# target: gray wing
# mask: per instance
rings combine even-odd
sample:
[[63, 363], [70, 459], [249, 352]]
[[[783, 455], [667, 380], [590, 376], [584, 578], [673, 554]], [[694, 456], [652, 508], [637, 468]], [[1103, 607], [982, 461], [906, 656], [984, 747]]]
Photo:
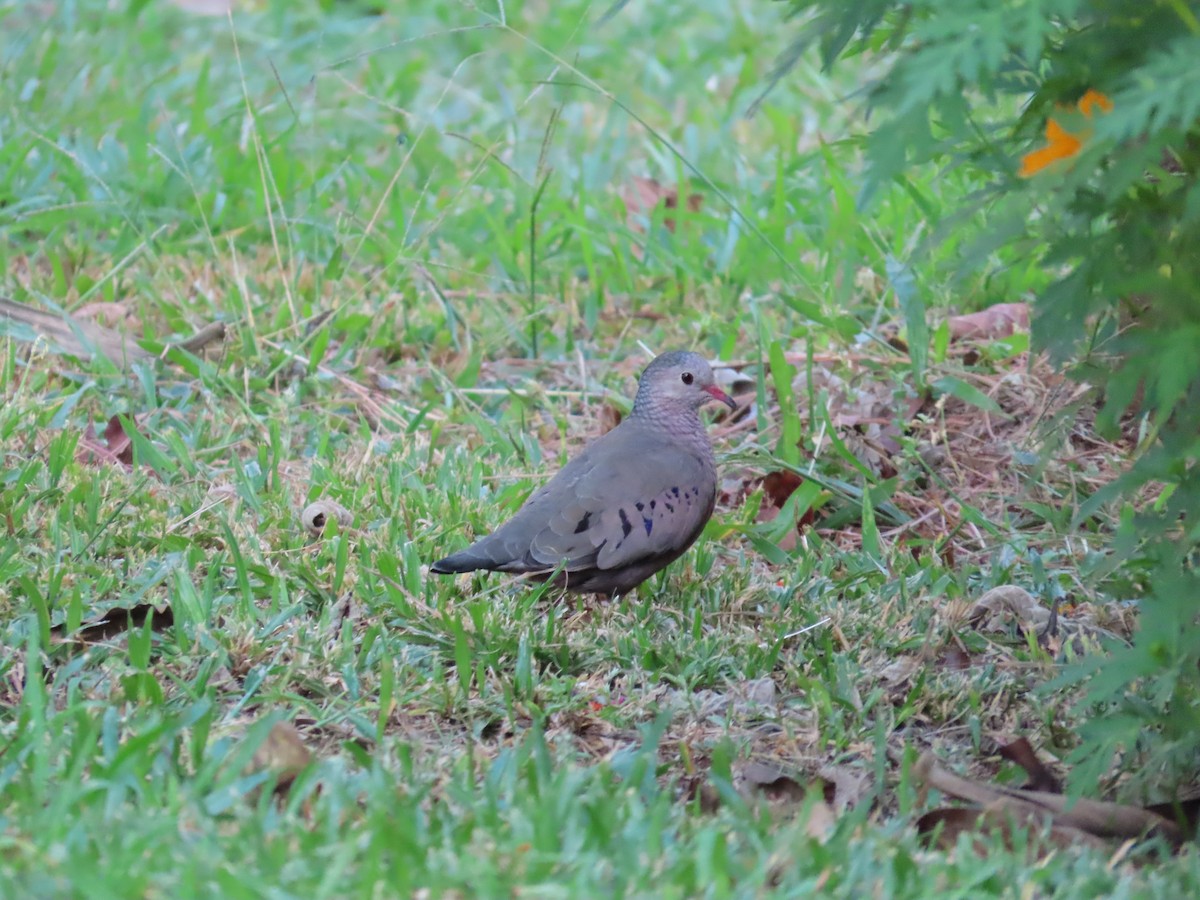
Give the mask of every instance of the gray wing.
[[562, 564], [566, 572], [592, 568], [615, 569], [643, 559], [675, 554], [693, 541], [711, 514], [715, 491], [715, 473], [711, 462], [665, 442], [650, 442], [637, 454], [609, 452], [601, 438], [529, 499], [516, 516], [487, 539], [489, 552], [509, 556], [498, 568], [521, 572], [550, 571]]

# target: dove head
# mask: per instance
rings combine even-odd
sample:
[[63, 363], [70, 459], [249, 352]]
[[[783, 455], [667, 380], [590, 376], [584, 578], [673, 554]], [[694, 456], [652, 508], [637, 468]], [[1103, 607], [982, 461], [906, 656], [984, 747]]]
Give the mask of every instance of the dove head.
[[642, 374], [632, 414], [670, 417], [681, 413], [692, 414], [707, 402], [718, 400], [735, 409], [737, 404], [716, 384], [712, 370], [704, 358], [693, 352], [675, 351], [662, 354], [655, 358]]

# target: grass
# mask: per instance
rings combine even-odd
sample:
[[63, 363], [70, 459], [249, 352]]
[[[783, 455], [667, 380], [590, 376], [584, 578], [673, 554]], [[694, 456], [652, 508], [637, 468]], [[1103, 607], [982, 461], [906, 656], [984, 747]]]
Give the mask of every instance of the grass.
[[[1025, 399], [982, 384], [1022, 370], [1021, 345], [996, 341], [967, 363], [933, 333], [923, 365], [884, 342], [885, 325], [986, 306], [1038, 289], [1041, 275], [998, 251], [970, 272], [953, 266], [962, 248], [986, 234], [986, 209], [925, 256], [914, 251], [971, 186], [954, 173], [915, 172], [866, 212], [856, 209], [860, 72], [824, 73], [802, 64], [753, 119], [743, 118], [789, 36], [774, 3], [631, 4], [600, 25], [601, 5], [509, 1], [484, 10], [446, 0], [374, 16], [364, 3], [246, 3], [229, 22], [154, 4], [0, 2], [0, 292], [32, 305], [121, 321], [153, 348], [219, 320], [230, 330], [222, 347], [149, 365], [60, 357], [11, 336], [0, 349], [0, 704], [0, 894], [97, 897], [632, 896], [1190, 896], [1200, 880], [1194, 852], [1152, 867], [1078, 850], [1036, 858], [989, 838], [985, 852], [928, 850], [910, 824], [927, 805], [907, 773], [918, 749], [934, 748], [954, 766], [1012, 780], [991, 738], [1020, 731], [1050, 755], [1070, 750], [1072, 695], [1039, 691], [1058, 664], [1017, 636], [998, 639], [965, 626], [963, 612], [987, 587], [1016, 582], [1042, 597], [1112, 609], [1098, 563], [1104, 535], [1068, 536], [1066, 514], [1109, 457], [1057, 462], [1039, 430], [1030, 464], [981, 489], [967, 453], [940, 467], [921, 454], [991, 403], [1020, 417]], [[566, 600], [501, 577], [430, 578], [427, 563], [504, 519], [548, 471], [627, 405], [646, 347], [688, 347], [747, 364], [751, 416], [714, 427], [725, 478], [719, 511], [696, 549], [636, 593], [609, 603]], [[824, 411], [859, 389], [893, 409], [939, 378], [944, 393], [899, 436], [890, 475]], [[806, 826], [826, 764], [871, 777], [869, 795], [820, 836]], [[745, 760], [777, 760], [816, 793], [780, 811], [735, 788]], [[133, 467], [86, 461], [84, 433], [119, 414], [133, 437]], [[274, 782], [281, 722], [292, 723], [315, 760], [277, 801]], [[626, 210], [637, 175], [703, 198], [699, 210]], [[810, 477], [775, 520], [762, 515], [762, 474], [791, 467]], [[318, 497], [341, 503], [353, 521], [314, 540], [299, 511]], [[150, 603], [171, 616], [117, 627], [73, 641], [82, 623]], [[787, 550], [794, 521], [812, 507], [822, 525]]]

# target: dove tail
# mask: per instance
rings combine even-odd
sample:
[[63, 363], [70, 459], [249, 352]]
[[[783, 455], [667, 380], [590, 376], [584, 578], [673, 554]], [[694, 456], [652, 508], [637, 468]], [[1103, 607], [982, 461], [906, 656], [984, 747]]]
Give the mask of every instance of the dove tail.
[[461, 553], [438, 560], [431, 565], [430, 572], [438, 574], [456, 574], [475, 570], [479, 568], [479, 560]]
[[495, 570], [503, 566], [503, 561], [494, 558], [480, 547], [481, 541], [435, 562], [430, 566], [430, 572], [438, 574], [456, 574], [479, 570]]

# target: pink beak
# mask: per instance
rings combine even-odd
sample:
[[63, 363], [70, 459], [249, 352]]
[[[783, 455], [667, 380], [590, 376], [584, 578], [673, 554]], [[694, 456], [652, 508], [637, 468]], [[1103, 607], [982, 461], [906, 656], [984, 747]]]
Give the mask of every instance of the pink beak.
[[727, 405], [730, 409], [736, 409], [737, 404], [734, 400], [716, 385], [712, 384], [704, 387], [703, 390], [709, 394], [715, 399], [720, 401]]

